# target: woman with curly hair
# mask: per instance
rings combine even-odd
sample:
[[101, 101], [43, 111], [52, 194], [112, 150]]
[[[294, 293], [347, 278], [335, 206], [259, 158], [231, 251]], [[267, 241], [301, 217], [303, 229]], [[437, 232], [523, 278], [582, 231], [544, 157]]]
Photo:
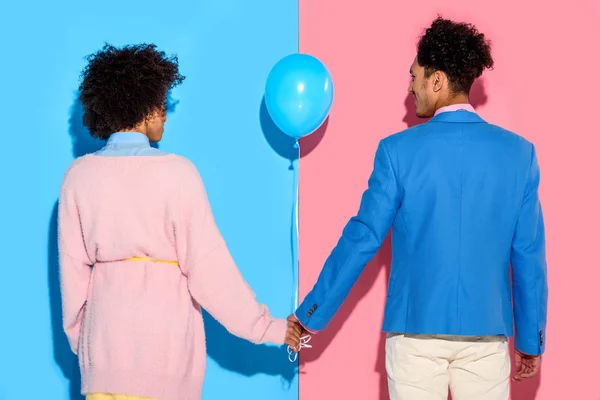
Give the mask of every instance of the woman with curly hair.
[[64, 328], [74, 353], [78, 355], [82, 378], [82, 391], [89, 400], [146, 398], [170, 400], [200, 399], [206, 361], [205, 336], [200, 306], [209, 312], [233, 334], [255, 343], [285, 343], [297, 349], [301, 330], [294, 322], [273, 318], [265, 305], [258, 303], [233, 261], [215, 223], [202, 181], [194, 165], [182, 157], [162, 152], [149, 145], [161, 140], [166, 119], [165, 105], [169, 91], [185, 79], [180, 74], [176, 57], [169, 57], [152, 45], [137, 45], [118, 48], [108, 45], [90, 57], [82, 75], [80, 99], [84, 109], [84, 123], [93, 137], [107, 140], [106, 146], [98, 152], [78, 158], [66, 172], [60, 194], [59, 209], [59, 238], [60, 272]]

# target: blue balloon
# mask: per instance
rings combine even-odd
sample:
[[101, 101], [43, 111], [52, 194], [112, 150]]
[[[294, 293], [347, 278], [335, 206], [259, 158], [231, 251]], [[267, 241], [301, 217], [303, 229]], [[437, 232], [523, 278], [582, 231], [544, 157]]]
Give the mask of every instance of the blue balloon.
[[265, 104], [271, 118], [278, 128], [286, 134], [296, 139], [309, 135], [319, 128], [329, 113], [333, 100], [334, 91], [332, 79], [326, 67], [315, 57], [305, 54], [292, 54], [281, 59], [272, 69], [267, 79], [265, 91]]

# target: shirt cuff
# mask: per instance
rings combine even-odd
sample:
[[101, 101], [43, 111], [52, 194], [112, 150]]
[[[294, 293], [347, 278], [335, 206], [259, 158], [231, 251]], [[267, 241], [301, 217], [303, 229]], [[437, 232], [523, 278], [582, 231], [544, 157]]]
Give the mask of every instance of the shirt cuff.
[[319, 332], [318, 331], [314, 331], [308, 328], [301, 323], [295, 313], [294, 312], [294, 316], [298, 322], [302, 327], [305, 330], [311, 334], [315, 334]]

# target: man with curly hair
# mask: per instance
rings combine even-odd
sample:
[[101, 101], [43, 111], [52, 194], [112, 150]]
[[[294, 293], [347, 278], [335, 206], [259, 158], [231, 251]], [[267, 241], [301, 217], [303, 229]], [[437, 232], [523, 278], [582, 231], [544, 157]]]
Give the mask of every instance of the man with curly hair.
[[326, 328], [368, 262], [377, 251], [391, 228], [393, 257], [383, 329], [387, 333], [386, 360], [390, 398], [394, 400], [423, 400], [446, 399], [450, 388], [454, 400], [508, 400], [510, 367], [507, 339], [513, 335], [513, 320], [516, 331], [516, 380], [526, 379], [538, 373], [545, 344], [547, 289], [544, 226], [538, 191], [540, 172], [534, 146], [520, 136], [484, 121], [469, 104], [469, 92], [474, 81], [493, 65], [489, 41], [472, 24], [455, 22], [440, 17], [436, 19], [419, 40], [416, 57], [410, 69], [412, 80], [407, 91], [414, 96], [417, 115], [432, 120], [382, 140], [375, 156], [374, 168], [357, 214], [346, 226], [338, 243], [326, 261], [317, 282], [293, 316], [309, 331], [317, 332]]
[[82, 378], [82, 391], [89, 400], [161, 399], [166, 400], [200, 399], [206, 363], [205, 336], [199, 305], [210, 313], [232, 333], [255, 343], [285, 343], [298, 351], [301, 329], [296, 322], [273, 318], [266, 306], [257, 302], [253, 292], [238, 270], [215, 223], [201, 178], [193, 164], [182, 157], [162, 152], [149, 145], [162, 139], [165, 120], [165, 105], [169, 91], [183, 81], [176, 58], [168, 56], [153, 45], [143, 44], [118, 48], [108, 45], [88, 58], [80, 87], [85, 123], [92, 136], [107, 140], [106, 146], [98, 152], [76, 159], [65, 174], [59, 201], [59, 239], [60, 273], [64, 328], [73, 352], [78, 355]]

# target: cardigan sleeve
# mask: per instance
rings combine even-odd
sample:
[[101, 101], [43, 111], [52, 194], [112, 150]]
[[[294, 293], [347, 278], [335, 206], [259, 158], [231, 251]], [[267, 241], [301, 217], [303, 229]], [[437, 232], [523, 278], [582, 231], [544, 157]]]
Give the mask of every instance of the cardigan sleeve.
[[255, 294], [244, 279], [231, 256], [215, 222], [202, 180], [195, 167], [187, 160], [184, 184], [181, 188], [178, 216], [175, 226], [176, 244], [179, 262], [183, 273], [187, 278], [190, 293], [196, 302], [224, 326], [230, 333], [255, 343], [269, 343], [283, 344], [288, 323], [282, 319], [276, 319], [272, 317], [266, 305], [257, 302]]
[[58, 211], [59, 265], [63, 320], [63, 327], [72, 350], [77, 355], [80, 332], [88, 293], [88, 288], [91, 276], [91, 270], [92, 264], [86, 251], [76, 199], [74, 190], [70, 184], [69, 173], [67, 172], [60, 192]]

